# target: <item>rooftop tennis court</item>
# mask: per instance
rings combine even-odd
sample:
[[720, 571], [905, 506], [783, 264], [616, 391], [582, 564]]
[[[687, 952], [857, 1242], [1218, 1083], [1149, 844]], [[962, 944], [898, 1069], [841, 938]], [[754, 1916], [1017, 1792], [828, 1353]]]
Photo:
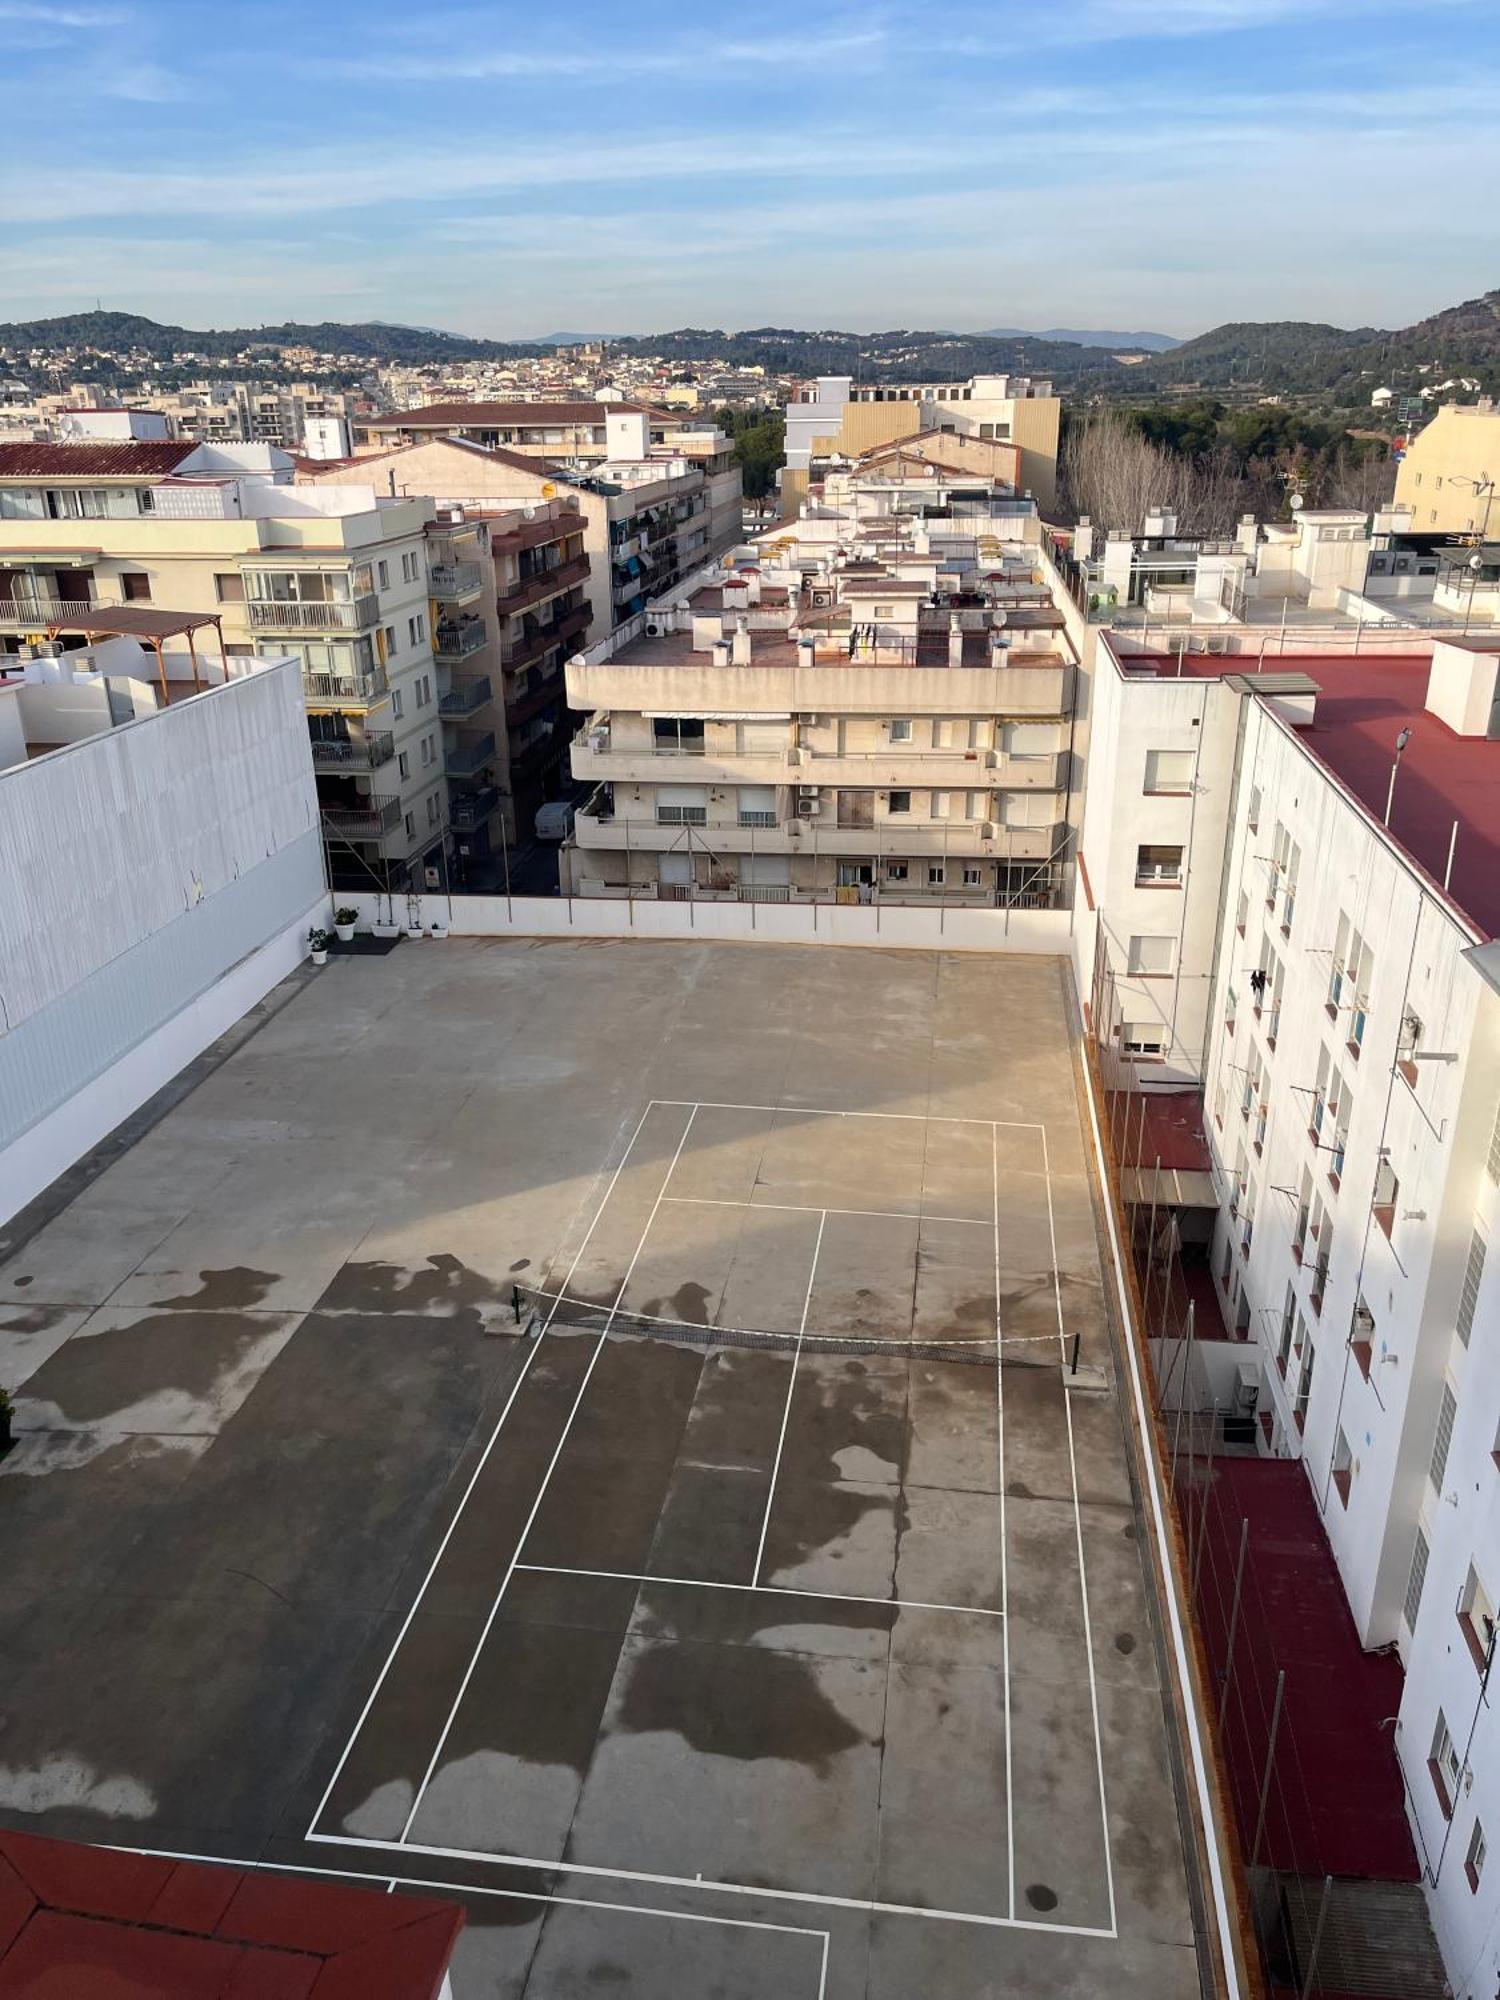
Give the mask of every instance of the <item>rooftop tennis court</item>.
[[[471, 1907], [457, 1999], [610, 1990], [762, 1999], [1198, 1991], [1150, 1616], [1117, 1402], [1065, 1387], [1064, 1358], [1108, 1363], [1106, 1307], [1060, 971], [1050, 962], [707, 945], [467, 946], [451, 943], [333, 967], [151, 1136], [199, 1146], [216, 1120], [274, 1196], [279, 1227], [203, 1198], [122, 1278], [103, 1271], [90, 1216], [73, 1219], [103, 1290], [89, 1323], [122, 1332], [148, 1308], [153, 1353], [248, 1316], [221, 1273], [253, 1264], [278, 1336], [203, 1460], [205, 1474], [251, 1450], [259, 1483], [185, 1476], [182, 1510], [196, 1497], [182, 1592], [160, 1581], [162, 1642], [203, 1661], [197, 1752], [231, 1774], [231, 1807], [195, 1799], [165, 1715], [134, 1694], [130, 1734], [97, 1718], [67, 1729], [55, 1694], [19, 1688], [37, 1746], [134, 1779], [154, 1803], [111, 1819], [109, 1838], [462, 1889]], [[404, 1163], [318, 1076], [323, 1037], [409, 1060], [386, 1101], [423, 1131]], [[294, 1608], [262, 1663], [223, 1656], [224, 1575], [250, 1573]], [[299, 1673], [297, 1728], [245, 1728], [271, 1671]], [[67, 1412], [70, 1338], [37, 1370], [37, 1399]], [[304, 1425], [296, 1471], [265, 1479], [268, 1429]], [[310, 1175], [341, 1155], [347, 1175], [330, 1240]], [[23, 1275], [35, 1284], [68, 1249], [66, 1214]], [[397, 1437], [378, 1432], [381, 1377], [402, 1383]], [[303, 1120], [308, 1138], [261, 1157], [265, 1124]]]

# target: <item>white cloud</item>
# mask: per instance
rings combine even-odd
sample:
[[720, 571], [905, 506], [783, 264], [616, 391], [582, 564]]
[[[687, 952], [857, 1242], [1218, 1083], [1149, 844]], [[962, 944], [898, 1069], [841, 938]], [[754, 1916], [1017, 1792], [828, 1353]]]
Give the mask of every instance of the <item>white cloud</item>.
[[885, 33], [877, 26], [791, 38], [764, 37], [753, 40], [710, 40], [660, 47], [645, 40], [568, 47], [555, 44], [532, 52], [513, 45], [447, 50], [440, 54], [404, 53], [355, 59], [340, 65], [348, 74], [404, 82], [592, 78], [607, 79], [648, 76], [700, 75], [708, 82], [727, 69], [777, 70], [786, 65], [841, 61], [877, 53], [885, 46]]

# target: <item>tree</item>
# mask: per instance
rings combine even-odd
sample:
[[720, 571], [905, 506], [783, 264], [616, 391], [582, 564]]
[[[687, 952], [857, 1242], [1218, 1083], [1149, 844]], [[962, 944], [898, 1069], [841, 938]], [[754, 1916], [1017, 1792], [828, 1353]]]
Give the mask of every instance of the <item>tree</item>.
[[785, 460], [785, 420], [780, 409], [741, 409], [725, 407], [715, 413], [715, 421], [734, 441], [736, 462], [741, 466], [744, 494], [747, 499], [763, 499], [775, 491], [777, 472]]

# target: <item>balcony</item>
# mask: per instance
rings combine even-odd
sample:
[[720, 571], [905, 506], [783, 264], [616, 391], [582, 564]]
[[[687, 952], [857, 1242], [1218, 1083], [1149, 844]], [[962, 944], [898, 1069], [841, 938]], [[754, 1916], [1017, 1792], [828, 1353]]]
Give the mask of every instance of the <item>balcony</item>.
[[496, 750], [496, 738], [494, 732], [488, 732], [445, 753], [445, 766], [449, 774], [460, 777], [472, 777], [495, 758]]
[[398, 798], [373, 795], [359, 805], [324, 806], [320, 810], [325, 830], [328, 834], [350, 842], [377, 841], [400, 824], [402, 807]]
[[456, 796], [453, 800], [450, 811], [450, 825], [456, 832], [468, 832], [482, 825], [498, 807], [501, 801], [501, 793], [496, 786], [484, 786], [474, 791]]
[[508, 726], [514, 731], [562, 702], [565, 694], [565, 683], [562, 675], [558, 673], [552, 675], [505, 702], [505, 713]]
[[483, 620], [471, 619], [456, 625], [439, 625], [434, 635], [434, 656], [441, 663], [454, 663], [469, 657], [483, 648], [489, 638]]
[[363, 593], [350, 600], [310, 601], [306, 600], [286, 601], [250, 600], [244, 606], [252, 630], [271, 632], [352, 632], [373, 628], [379, 621], [379, 601], [375, 593]]
[[481, 675], [456, 678], [449, 689], [441, 693], [439, 701], [440, 714], [445, 718], [454, 719], [471, 715], [494, 699], [490, 676]]
[[590, 609], [586, 602], [569, 608], [562, 616], [534, 625], [502, 644], [501, 654], [503, 664], [510, 669], [538, 662], [552, 648], [582, 635], [589, 621]]
[[376, 732], [359, 739], [332, 741], [314, 741], [311, 746], [315, 772], [371, 771], [390, 761], [394, 754], [393, 736], [386, 732]]
[[478, 596], [483, 588], [483, 571], [478, 563], [441, 563], [433, 565], [429, 573], [429, 590], [432, 597], [446, 601], [464, 601]]
[[322, 673], [303, 673], [304, 702], [310, 708], [361, 712], [382, 703], [388, 697], [388, 682], [383, 668], [376, 668], [365, 674], [338, 675]]
[[39, 631], [51, 625], [66, 626], [69, 620], [87, 616], [95, 612], [119, 608], [95, 597], [60, 598], [53, 596], [35, 596], [25, 599], [0, 598], [0, 631]]
[[497, 609], [503, 615], [515, 614], [587, 578], [589, 571], [589, 557], [585, 554], [558, 565], [521, 578], [510, 591], [497, 597]]

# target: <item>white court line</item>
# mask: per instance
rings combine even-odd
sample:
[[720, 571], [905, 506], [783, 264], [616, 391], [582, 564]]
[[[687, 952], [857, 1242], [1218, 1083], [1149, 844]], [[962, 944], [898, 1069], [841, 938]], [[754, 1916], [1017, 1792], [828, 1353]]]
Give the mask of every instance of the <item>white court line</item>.
[[[399, 1844], [405, 1843], [487, 1642], [515, 1568], [540, 1508], [595, 1368], [607, 1342], [609, 1329], [638, 1261], [697, 1114], [692, 1111], [686, 1121], [669, 1166], [585, 1372], [546, 1471], [539, 1486], [499, 1590], [496, 1595], [403, 1826]], [[594, 1222], [609, 1198], [607, 1193]], [[542, 1345], [539, 1338], [532, 1352]], [[573, 1267], [582, 1253], [582, 1245]]]
[[[396, 1886], [468, 1896], [482, 1896], [574, 1908], [773, 1933], [817, 1942], [821, 1954], [817, 2000], [825, 2000], [830, 1938], [829, 1931], [815, 1927], [720, 1916], [701, 1912], [674, 1911], [647, 1905], [618, 1903], [595, 1898], [569, 1897], [402, 1875], [387, 1879], [387, 1893], [393, 1893]], [[305, 1864], [242, 1859], [173, 1850], [111, 1845], [109, 1851], [273, 1874], [286, 1873], [374, 1886], [381, 1878], [360, 1870], [323, 1868]]]
[[812, 1213], [850, 1217], [866, 1216], [878, 1219], [893, 1219], [962, 1224], [967, 1226], [988, 1227], [983, 1218], [960, 1217], [920, 1211], [883, 1211], [834, 1207], [822, 1208], [814, 1204], [797, 1204], [750, 1200], [741, 1201], [703, 1197], [669, 1197], [664, 1198], [669, 1205], [701, 1205], [778, 1212]]
[[[883, 1347], [899, 1355], [912, 1347], [936, 1346], [948, 1352], [966, 1347], [985, 1348], [993, 1345], [989, 1336], [952, 1335], [929, 1341], [898, 1335], [883, 1341], [871, 1335], [866, 1347], [848, 1348], [848, 1332], [823, 1333], [814, 1330], [806, 1339], [847, 1343], [843, 1348], [818, 1348], [820, 1354], [844, 1352], [862, 1359], [878, 1358]], [[630, 1321], [687, 1329], [704, 1337], [702, 1343], [705, 1347], [731, 1345], [735, 1337], [782, 1342], [796, 1339], [790, 1328], [752, 1329], [723, 1326], [715, 1322], [687, 1320], [628, 1308], [625, 1315]], [[569, 1298], [566, 1293], [548, 1294], [532, 1289], [533, 1298], [550, 1297], [556, 1305], [570, 1305], [598, 1312], [599, 1302], [584, 1298]], [[1051, 1333], [1041, 1336], [1016, 1336], [1011, 1345], [1053, 1341]], [[946, 1354], [918, 1355], [919, 1359], [943, 1360]]]
[[[1064, 1381], [1063, 1392], [1071, 1476], [1081, 1598], [1099, 1792], [1110, 1924], [1112, 1930], [1117, 1922], [1098, 1695], [1082, 1529], [1071, 1395]], [[1048, 1147], [1043, 1129], [1043, 1157], [1046, 1174], [1047, 1207], [1057, 1315], [1059, 1366], [1066, 1369], [1067, 1358]]]
[[661, 1575], [521, 1562], [515, 1566], [519, 1573], [550, 1574], [762, 1595], [792, 1596], [830, 1602], [870, 1604], [897, 1610], [911, 1609], [999, 1619], [1004, 1614], [994, 1607], [961, 1605], [855, 1594], [769, 1584], [681, 1578]]
[[[430, 1585], [518, 1395], [541, 1340], [532, 1343], [495, 1426], [395, 1638], [309, 1824], [309, 1836], [316, 1827]], [[649, 1114], [649, 1103], [637, 1123], [565, 1278], [563, 1291], [572, 1277]], [[557, 1308], [555, 1302], [545, 1324], [549, 1326]]]
[[487, 1864], [552, 1873], [576, 1874], [668, 1887], [849, 1910], [865, 1914], [909, 1916], [945, 1923], [968, 1924], [994, 1930], [1013, 1930], [1114, 1941], [1119, 1934], [1112, 1928], [1047, 1923], [1037, 1920], [841, 1896], [806, 1890], [783, 1889], [700, 1876], [689, 1877], [580, 1863], [554, 1858], [544, 1859], [415, 1843], [402, 1843], [351, 1835], [311, 1834], [307, 1840], [318, 1845], [343, 1846], [382, 1854], [421, 1855], [466, 1863]]
[[992, 1182], [997, 1355], [996, 1368], [997, 1441], [1001, 1576], [1001, 1613], [1003, 1620], [1003, 1693], [1008, 1892], [1008, 1910], [1015, 1917], [1015, 1853], [1012, 1755], [1011, 1694], [1008, 1606], [1008, 1557], [1007, 1546], [1003, 1364], [1003, 1340], [1001, 1320], [1001, 1270], [997, 1133], [992, 1131]]
[[895, 1112], [857, 1111], [787, 1104], [773, 1105], [704, 1100], [669, 1100], [653, 1099], [651, 1103], [678, 1108], [726, 1109], [805, 1116], [813, 1115], [844, 1118], [893, 1119], [908, 1122], [955, 1124], [989, 1128], [1044, 1130], [1044, 1126], [1036, 1121], [974, 1119], [933, 1114], [911, 1114]]
[[752, 1580], [758, 1584], [774, 1500], [780, 1465], [797, 1380], [797, 1376], [827, 1214], [821, 1212], [819, 1221], [789, 1377], [787, 1392], [770, 1480]]

